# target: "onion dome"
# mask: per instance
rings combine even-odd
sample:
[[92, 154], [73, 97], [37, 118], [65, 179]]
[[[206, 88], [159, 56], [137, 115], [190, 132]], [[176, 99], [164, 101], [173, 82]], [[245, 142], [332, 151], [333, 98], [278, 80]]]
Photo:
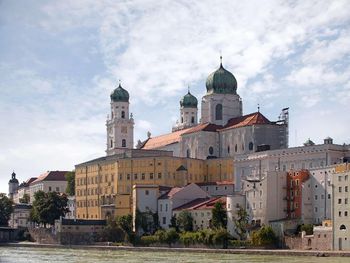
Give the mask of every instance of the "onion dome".
[[304, 144], [304, 146], [311, 146], [315, 145], [315, 144], [309, 137], [308, 139]]
[[19, 183], [17, 179], [16, 178], [16, 174], [13, 172], [11, 176], [11, 180], [10, 178], [9, 183], [17, 183], [18, 184]]
[[121, 87], [121, 85], [119, 82], [119, 86], [111, 93], [110, 97], [112, 101], [117, 102], [129, 102], [129, 95], [128, 91], [127, 91]]
[[186, 108], [197, 108], [198, 102], [195, 96], [193, 96], [190, 92], [189, 90], [188, 92], [180, 101], [180, 106]]
[[221, 62], [220, 65], [219, 69], [218, 69], [209, 75], [206, 81], [206, 84], [207, 94], [213, 94], [211, 93], [220, 94], [238, 94], [236, 93], [237, 87], [237, 82], [233, 74], [227, 70], [222, 66], [222, 57], [220, 57]]

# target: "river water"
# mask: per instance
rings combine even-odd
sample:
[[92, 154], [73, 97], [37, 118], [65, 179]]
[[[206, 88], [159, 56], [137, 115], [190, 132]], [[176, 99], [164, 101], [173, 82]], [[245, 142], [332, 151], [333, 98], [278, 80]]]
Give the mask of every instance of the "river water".
[[227, 254], [201, 253], [173, 252], [152, 252], [116, 250], [108, 251], [72, 249], [50, 248], [13, 247], [0, 247], [0, 263], [20, 263], [24, 262], [29, 263], [33, 262], [38, 263], [44, 262], [93, 263], [99, 262], [103, 263], [116, 262], [122, 262], [124, 263], [133, 262], [210, 262], [214, 263], [221, 262], [243, 263], [258, 262], [272, 262], [295, 263], [350, 263], [350, 258], [345, 258], [329, 257], [329, 258], [290, 256], [286, 257], [276, 256], [249, 255]]

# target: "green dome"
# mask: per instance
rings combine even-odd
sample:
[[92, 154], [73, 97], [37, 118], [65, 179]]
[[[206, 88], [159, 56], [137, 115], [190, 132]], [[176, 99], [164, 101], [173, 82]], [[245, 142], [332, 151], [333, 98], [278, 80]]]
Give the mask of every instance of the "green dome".
[[186, 108], [197, 108], [198, 102], [195, 96], [193, 96], [188, 90], [188, 92], [180, 101], [180, 106]]
[[119, 86], [112, 92], [110, 96], [112, 101], [117, 102], [129, 102], [129, 94], [126, 90], [122, 88], [120, 83], [119, 82]]
[[214, 72], [209, 75], [206, 81], [206, 84], [207, 94], [213, 94], [211, 93], [222, 94], [238, 94], [236, 93], [237, 87], [237, 82], [233, 74], [225, 69], [222, 65], [222, 63], [220, 63], [220, 67]]

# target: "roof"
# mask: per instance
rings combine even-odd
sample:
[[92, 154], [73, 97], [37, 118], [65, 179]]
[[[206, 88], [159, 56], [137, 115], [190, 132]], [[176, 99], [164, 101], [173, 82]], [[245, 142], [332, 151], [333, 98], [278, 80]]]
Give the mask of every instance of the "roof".
[[172, 198], [174, 194], [175, 194], [184, 188], [182, 187], [175, 187], [171, 188], [171, 190], [160, 196], [159, 199], [167, 199]]
[[175, 170], [178, 171], [187, 171], [187, 169], [182, 165], [180, 166]]
[[226, 197], [217, 197], [213, 198], [209, 198], [211, 199], [205, 198], [199, 198], [194, 200], [190, 202], [180, 206], [174, 209], [175, 211], [186, 210], [196, 210], [209, 209], [213, 209], [216, 203], [219, 202], [224, 203], [222, 204], [226, 205]]
[[215, 132], [219, 129], [223, 127], [222, 126], [210, 123], [203, 123], [205, 124], [200, 124], [191, 128], [183, 134], [188, 134], [198, 132], [200, 131]]
[[219, 181], [215, 182], [207, 182], [195, 183], [199, 186], [215, 185], [232, 185], [234, 184], [233, 181]]
[[37, 177], [32, 177], [26, 180], [26, 181], [21, 183], [19, 186], [19, 188], [28, 187], [31, 183], [37, 179]]
[[256, 113], [253, 113], [235, 118], [230, 119], [226, 125], [221, 129], [219, 130], [225, 130], [247, 126], [257, 125], [262, 124], [275, 124], [267, 119], [264, 115], [259, 112], [254, 112]]
[[147, 139], [147, 141], [143, 144], [141, 148], [144, 149], [152, 149], [161, 147], [175, 143], [178, 143], [182, 137], [180, 136], [192, 128], [186, 128], [188, 129], [184, 129], [173, 132], [168, 134], [162, 135], [155, 137]]
[[32, 182], [31, 184], [35, 184], [40, 182], [43, 181], [66, 181], [65, 175], [69, 172], [67, 171], [49, 171], [45, 173], [40, 175], [37, 179]]

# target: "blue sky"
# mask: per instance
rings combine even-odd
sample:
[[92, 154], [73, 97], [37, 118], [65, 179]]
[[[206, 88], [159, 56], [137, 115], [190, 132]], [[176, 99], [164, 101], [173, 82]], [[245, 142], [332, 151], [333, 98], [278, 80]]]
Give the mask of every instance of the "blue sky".
[[350, 117], [350, 1], [274, 1], [214, 1], [155, 1], [151, 0], [135, 1], [20, 1], [0, 0], [0, 118], [0, 192], [7, 192], [7, 183], [13, 169], [21, 181], [49, 170], [72, 170], [75, 164], [104, 154], [106, 141], [105, 136], [105, 122], [109, 109], [109, 95], [121, 79], [122, 86], [129, 91], [131, 98], [131, 110], [135, 119], [135, 141], [145, 139], [148, 130], [154, 135], [169, 132], [178, 118], [179, 100], [185, 94], [189, 84], [193, 93], [199, 100], [205, 93], [205, 81], [207, 76], [218, 67], [221, 51], [224, 66], [234, 74], [238, 82], [238, 92], [243, 100], [244, 114], [256, 111], [259, 102], [262, 113], [272, 120], [276, 120], [282, 108], [290, 106], [290, 146], [301, 145], [308, 137], [320, 144], [325, 136], [331, 136], [337, 144], [349, 143]]

